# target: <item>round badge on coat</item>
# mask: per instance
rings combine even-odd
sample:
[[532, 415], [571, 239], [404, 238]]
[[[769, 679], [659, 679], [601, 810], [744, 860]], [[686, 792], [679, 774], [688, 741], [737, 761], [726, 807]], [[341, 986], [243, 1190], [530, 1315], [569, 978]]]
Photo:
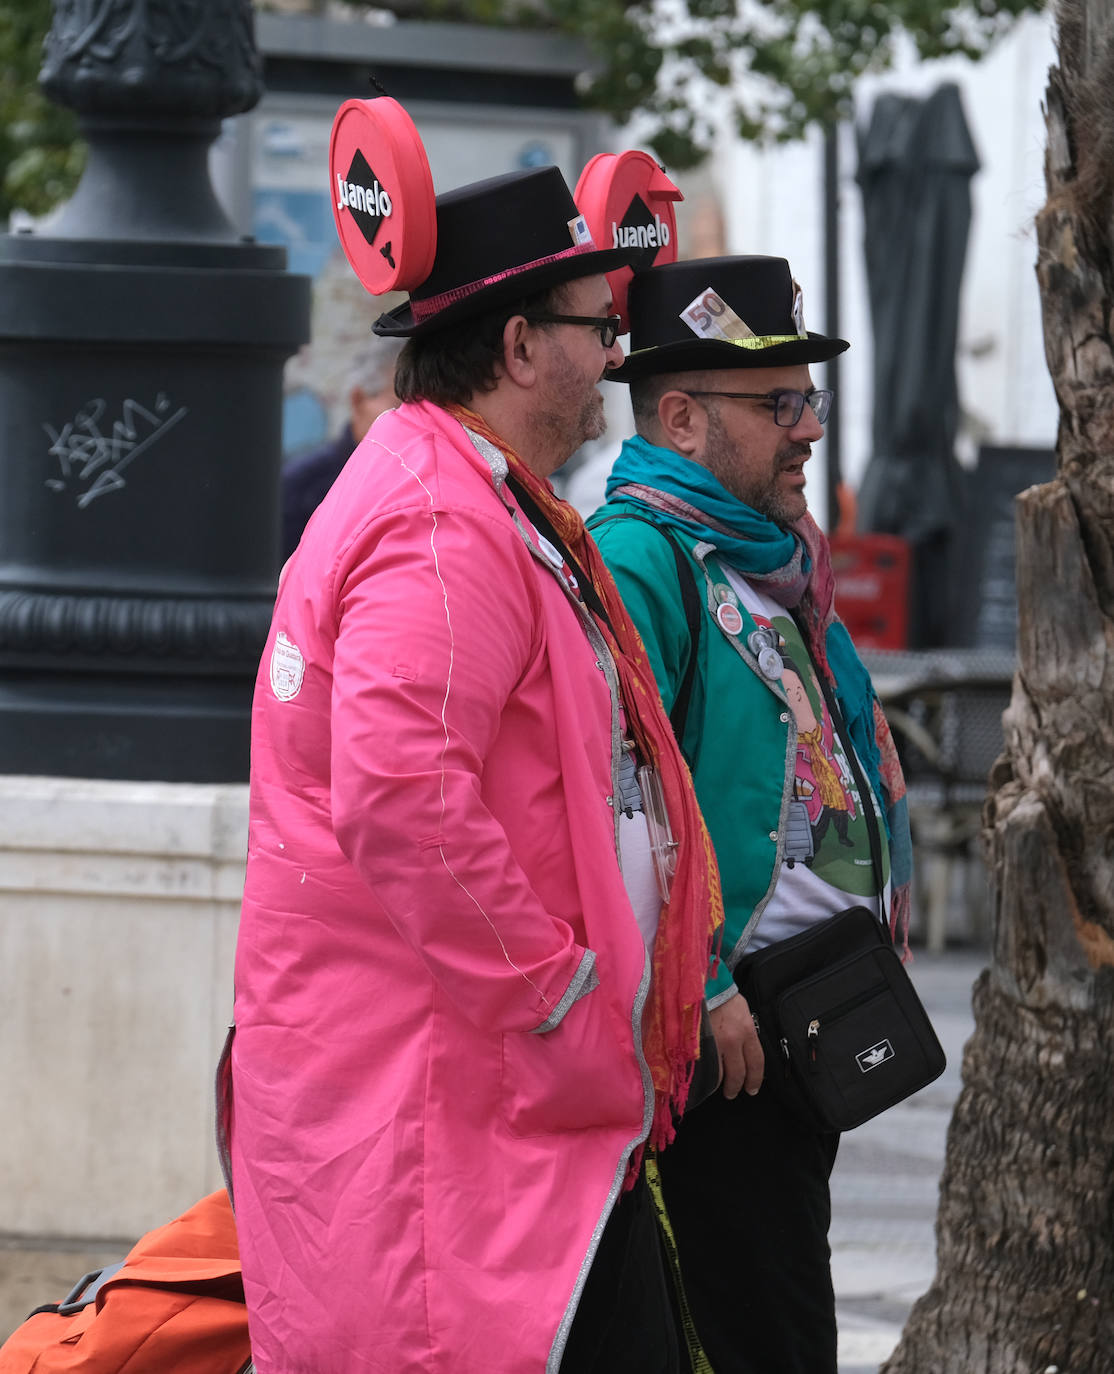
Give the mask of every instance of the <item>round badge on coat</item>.
[[432, 269], [436, 247], [436, 204], [428, 160], [418, 132], [404, 108], [391, 98], [383, 97], [347, 100], [336, 113], [330, 138], [329, 169], [334, 220], [344, 254], [360, 282], [371, 294], [413, 290], [424, 282]]
[[677, 239], [674, 203], [684, 197], [650, 154], [635, 149], [618, 154], [605, 153], [596, 155], [586, 165], [575, 187], [574, 200], [587, 223], [597, 249], [632, 248], [640, 250], [633, 266], [620, 267], [607, 275], [613, 298], [613, 311], [623, 317], [622, 333], [630, 327], [626, 311], [628, 287], [634, 271], [677, 261]]
[[738, 635], [743, 627], [743, 618], [738, 608], [728, 602], [723, 602], [717, 607], [716, 618], [721, 628], [729, 635]]
[[759, 670], [768, 680], [775, 681], [780, 679], [784, 672], [784, 663], [780, 654], [771, 647], [767, 646], [761, 650], [757, 656]]

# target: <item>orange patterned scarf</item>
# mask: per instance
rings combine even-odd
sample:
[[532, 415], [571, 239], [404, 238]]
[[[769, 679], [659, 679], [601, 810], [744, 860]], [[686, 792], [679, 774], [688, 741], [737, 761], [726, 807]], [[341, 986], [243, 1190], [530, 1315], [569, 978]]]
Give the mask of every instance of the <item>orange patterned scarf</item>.
[[643, 1017], [643, 1049], [651, 1072], [655, 1095], [654, 1114], [648, 1144], [657, 1150], [665, 1147], [675, 1135], [674, 1121], [684, 1110], [699, 1046], [700, 1016], [713, 941], [722, 925], [723, 910], [719, 876], [710, 838], [698, 807], [689, 772], [673, 736], [644, 647], [597, 548], [575, 508], [557, 496], [480, 416], [460, 405], [445, 408], [466, 427], [496, 447], [506, 458], [511, 472], [543, 512], [592, 585], [610, 623], [598, 624], [611, 650], [618, 672], [621, 700], [642, 759], [658, 769], [677, 851], [669, 902], [663, 904], [653, 952], [651, 989]]

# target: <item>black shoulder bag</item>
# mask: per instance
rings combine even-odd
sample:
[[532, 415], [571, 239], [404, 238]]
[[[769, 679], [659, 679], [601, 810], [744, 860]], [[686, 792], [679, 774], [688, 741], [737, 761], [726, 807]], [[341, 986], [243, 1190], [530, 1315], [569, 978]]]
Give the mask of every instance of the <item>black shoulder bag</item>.
[[[766, 1058], [764, 1089], [774, 1092], [785, 1105], [814, 1129], [836, 1133], [854, 1128], [926, 1086], [944, 1071], [946, 1059], [926, 1012], [880, 918], [863, 906], [855, 906], [741, 960], [734, 975], [754, 1017]], [[880, 840], [871, 794], [831, 689], [818, 671], [817, 678], [851, 766], [866, 821], [878, 891], [883, 892]]]

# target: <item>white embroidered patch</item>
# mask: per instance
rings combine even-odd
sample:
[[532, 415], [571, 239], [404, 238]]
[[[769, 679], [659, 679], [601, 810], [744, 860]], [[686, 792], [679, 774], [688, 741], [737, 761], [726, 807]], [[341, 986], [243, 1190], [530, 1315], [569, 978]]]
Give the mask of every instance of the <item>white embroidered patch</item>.
[[284, 633], [279, 631], [271, 657], [269, 674], [272, 690], [279, 701], [288, 701], [296, 697], [302, 686], [305, 670], [305, 660], [300, 650]]

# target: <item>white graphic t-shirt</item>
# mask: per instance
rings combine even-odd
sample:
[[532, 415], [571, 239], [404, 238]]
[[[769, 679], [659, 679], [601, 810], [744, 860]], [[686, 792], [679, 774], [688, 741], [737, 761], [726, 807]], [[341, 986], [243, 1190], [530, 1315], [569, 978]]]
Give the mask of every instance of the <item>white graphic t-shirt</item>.
[[[752, 951], [784, 939], [850, 906], [860, 904], [878, 911], [878, 890], [863, 805], [843, 743], [836, 734], [810, 658], [794, 620], [782, 606], [758, 592], [730, 568], [726, 573], [732, 588], [761, 631], [766, 629], [773, 655], [758, 655], [768, 672], [778, 675], [798, 727], [794, 790], [785, 823], [784, 858], [778, 882], [747, 948]], [[879, 833], [883, 880], [888, 898], [889, 854], [877, 799], [869, 795]]]

